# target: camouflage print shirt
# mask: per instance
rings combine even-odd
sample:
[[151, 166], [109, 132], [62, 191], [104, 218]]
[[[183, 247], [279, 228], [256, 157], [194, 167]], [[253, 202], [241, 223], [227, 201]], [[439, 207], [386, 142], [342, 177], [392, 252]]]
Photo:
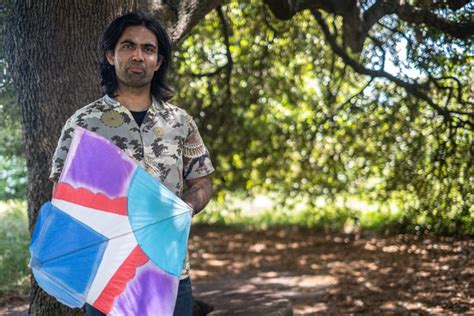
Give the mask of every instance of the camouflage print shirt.
[[[109, 140], [121, 149], [140, 166], [157, 179], [177, 195], [181, 197], [183, 192], [184, 180], [189, 180], [209, 175], [214, 171], [208, 152], [202, 140], [196, 125], [192, 118], [184, 110], [165, 102], [153, 101], [152, 105], [148, 110], [142, 124], [138, 126], [129, 110], [107, 95], [76, 111], [67, 121], [64, 127], [52, 160], [51, 180], [57, 182], [64, 164], [76, 125], [101, 135]], [[187, 257], [183, 271], [182, 277], [189, 277], [189, 262]]]

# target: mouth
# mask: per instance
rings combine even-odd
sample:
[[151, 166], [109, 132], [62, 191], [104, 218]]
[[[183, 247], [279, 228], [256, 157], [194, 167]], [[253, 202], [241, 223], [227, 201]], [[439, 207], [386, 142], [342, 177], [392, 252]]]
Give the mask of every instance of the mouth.
[[139, 65], [132, 65], [128, 67], [128, 69], [130, 72], [137, 73], [143, 73], [145, 71], [143, 66]]

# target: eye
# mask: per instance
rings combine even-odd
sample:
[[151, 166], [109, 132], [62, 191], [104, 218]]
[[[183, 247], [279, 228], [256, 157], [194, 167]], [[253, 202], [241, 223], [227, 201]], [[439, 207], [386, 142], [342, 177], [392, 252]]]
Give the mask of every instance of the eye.
[[122, 48], [128, 50], [128, 49], [132, 49], [133, 47], [134, 46], [130, 43], [123, 43], [122, 46]]
[[156, 52], [156, 51], [155, 47], [151, 46], [145, 46], [144, 49], [145, 52], [149, 54], [152, 54]]

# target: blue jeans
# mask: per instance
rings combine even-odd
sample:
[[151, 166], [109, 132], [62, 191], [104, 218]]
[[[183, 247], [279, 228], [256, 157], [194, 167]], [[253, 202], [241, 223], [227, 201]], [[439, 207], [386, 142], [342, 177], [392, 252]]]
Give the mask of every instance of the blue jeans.
[[192, 289], [191, 284], [189, 276], [188, 278], [181, 280], [179, 284], [178, 293], [174, 312], [174, 316], [193, 316], [193, 304]]
[[[174, 312], [174, 316], [193, 316], [193, 307], [192, 290], [191, 285], [190, 278], [185, 278], [187, 279], [180, 280], [176, 304]], [[99, 311], [90, 305], [86, 303], [86, 316], [105, 316], [105, 314]]]

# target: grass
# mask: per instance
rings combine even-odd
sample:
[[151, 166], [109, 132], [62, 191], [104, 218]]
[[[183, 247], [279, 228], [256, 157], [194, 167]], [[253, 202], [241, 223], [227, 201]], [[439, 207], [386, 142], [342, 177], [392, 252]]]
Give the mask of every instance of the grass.
[[29, 254], [28, 250], [29, 240], [28, 223], [26, 209], [26, 203], [21, 201], [0, 201], [0, 296], [6, 296], [10, 294], [26, 294], [29, 286], [29, 270], [28, 265]]
[[347, 230], [368, 230], [382, 233], [392, 231], [402, 219], [402, 213], [394, 203], [376, 204], [367, 202], [353, 196], [334, 201], [329, 201], [319, 197], [312, 203], [308, 203], [309, 199], [304, 197], [288, 201], [287, 205], [280, 205], [271, 197], [260, 196], [252, 200], [246, 199], [241, 196], [228, 194], [225, 198], [212, 200], [203, 212], [193, 220], [197, 224], [209, 224], [227, 226], [262, 228], [273, 226], [298, 226], [323, 229], [327, 231]]

